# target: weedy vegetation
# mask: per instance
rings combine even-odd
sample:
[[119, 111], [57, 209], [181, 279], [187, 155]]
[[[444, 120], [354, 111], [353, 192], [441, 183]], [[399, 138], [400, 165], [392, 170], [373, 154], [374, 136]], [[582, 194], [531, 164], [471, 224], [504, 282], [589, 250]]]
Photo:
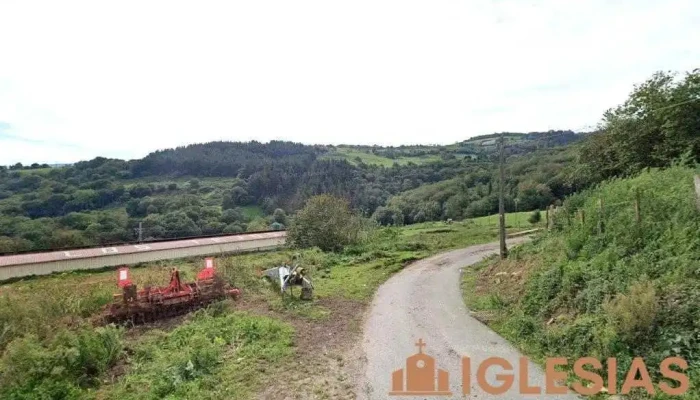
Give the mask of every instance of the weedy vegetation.
[[[643, 356], [653, 380], [659, 377], [658, 365], [668, 356], [682, 356], [690, 365], [691, 390], [687, 398], [698, 398], [699, 372], [693, 365], [700, 363], [700, 213], [696, 208], [692, 184], [693, 168], [673, 167], [665, 170], [652, 170], [628, 179], [615, 179], [569, 198], [555, 216], [554, 228], [531, 243], [514, 250], [507, 261], [490, 260], [465, 273], [463, 284], [465, 300], [469, 308], [501, 334], [520, 346], [525, 352], [539, 359], [549, 356], [575, 358], [590, 356], [602, 359], [616, 356], [620, 373], [627, 371], [634, 357]], [[633, 204], [639, 194], [639, 219]]]
[[[215, 399], [252, 398], [275, 378], [265, 372], [293, 369], [302, 350], [296, 346], [294, 323], [301, 321], [325, 321], [337, 317], [324, 300], [339, 299], [361, 305], [354, 312], [358, 318], [378, 286], [411, 262], [444, 250], [495, 240], [497, 218], [486, 217], [480, 220], [468, 220], [451, 223], [431, 222], [401, 227], [374, 228], [363, 232], [358, 240], [336, 252], [324, 251], [318, 248], [296, 249], [218, 257], [217, 268], [227, 281], [243, 290], [242, 302], [221, 302], [183, 317], [131, 329], [95, 325], [96, 318], [117, 290], [114, 271], [74, 272], [26, 279], [0, 285], [0, 399], [68, 399], [83, 398], [112, 399], [210, 398]], [[262, 270], [295, 259], [309, 270], [314, 281], [316, 299], [310, 303], [281, 297], [275, 288], [259, 276]], [[198, 258], [149, 263], [132, 268], [132, 278], [139, 286], [167, 284], [170, 267], [178, 267], [184, 280], [193, 280], [203, 261]], [[509, 216], [510, 231], [517, 230], [516, 226], [523, 216]]]

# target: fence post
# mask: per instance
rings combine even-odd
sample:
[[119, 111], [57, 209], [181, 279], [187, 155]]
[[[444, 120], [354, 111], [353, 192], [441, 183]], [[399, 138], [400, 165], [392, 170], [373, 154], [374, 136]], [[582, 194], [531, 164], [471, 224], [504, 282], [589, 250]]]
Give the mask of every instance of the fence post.
[[635, 189], [635, 199], [634, 204], [635, 216], [637, 224], [641, 223], [640, 202], [640, 196], [639, 189]]
[[600, 198], [599, 201], [599, 218], [598, 229], [600, 235], [604, 232], [604, 202], [602, 198]]
[[549, 223], [550, 215], [549, 217], [550, 208], [548, 205], [545, 210], [546, 218], [546, 222], [545, 226], [546, 230], [549, 230]]
[[554, 227], [554, 217], [556, 208], [553, 204], [549, 206], [549, 227], [550, 229]]

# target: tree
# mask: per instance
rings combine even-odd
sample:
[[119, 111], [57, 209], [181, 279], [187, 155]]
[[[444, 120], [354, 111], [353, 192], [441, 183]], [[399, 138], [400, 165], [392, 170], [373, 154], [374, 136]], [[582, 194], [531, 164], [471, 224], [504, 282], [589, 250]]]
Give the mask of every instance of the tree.
[[302, 209], [294, 216], [288, 230], [288, 240], [291, 245], [298, 247], [312, 247], [316, 246], [325, 251], [337, 251], [348, 245], [358, 241], [361, 228], [361, 224], [358, 216], [351, 212], [348, 201], [326, 194], [310, 197]]
[[234, 234], [243, 232], [245, 230], [238, 224], [229, 224], [223, 229], [223, 233]]
[[165, 231], [164, 236], [169, 238], [186, 237], [201, 235], [201, 230], [193, 220], [183, 211], [174, 211], [166, 214], [162, 219], [162, 225]]
[[381, 225], [387, 226], [390, 225], [398, 226], [403, 224], [403, 216], [399, 210], [392, 208], [380, 206], [375, 211], [372, 217]]
[[581, 150], [581, 160], [586, 168], [586, 173], [596, 176], [598, 180], [620, 175], [630, 175], [648, 167], [667, 167], [685, 153], [690, 154], [692, 160], [700, 161], [700, 69], [696, 69], [677, 81], [672, 73], [658, 72], [645, 82], [635, 87], [626, 102], [618, 107], [607, 111], [604, 115], [600, 131], [588, 138]]
[[151, 194], [152, 194], [153, 190], [151, 186], [144, 184], [139, 183], [130, 188], [128, 192], [129, 192], [129, 196], [133, 198], [139, 198], [147, 196]]
[[244, 216], [239, 208], [234, 208], [232, 209], [227, 209], [223, 211], [221, 217], [221, 221], [226, 224], [230, 224], [238, 222], [244, 221]]
[[287, 217], [285, 211], [279, 208], [276, 208], [274, 212], [272, 218], [274, 222], [285, 225]]
[[228, 209], [248, 204], [250, 199], [249, 200], [248, 192], [243, 188], [239, 186], [236, 186], [228, 193], [224, 195], [224, 198], [222, 204], [222, 209]]
[[20, 238], [13, 238], [5, 236], [0, 236], [0, 254], [8, 253], [12, 253], [16, 252], [29, 250], [32, 246], [32, 242], [28, 240]]
[[276, 202], [275, 200], [269, 197], [265, 197], [262, 202], [261, 206], [266, 214], [270, 214], [274, 212], [274, 211], [277, 207]]
[[200, 188], [200, 181], [197, 179], [191, 179], [188, 183], [188, 188], [191, 189], [195, 190]]
[[84, 213], [72, 212], [61, 218], [61, 222], [65, 227], [78, 230], [83, 230], [87, 228], [93, 221], [92, 217], [88, 214]]
[[527, 181], [525, 182], [521, 182], [518, 186], [518, 196], [520, 200], [519, 204], [521, 210], [526, 210], [541, 209], [545, 208], [551, 204], [554, 198], [550, 189], [546, 184], [538, 184], [531, 181]]

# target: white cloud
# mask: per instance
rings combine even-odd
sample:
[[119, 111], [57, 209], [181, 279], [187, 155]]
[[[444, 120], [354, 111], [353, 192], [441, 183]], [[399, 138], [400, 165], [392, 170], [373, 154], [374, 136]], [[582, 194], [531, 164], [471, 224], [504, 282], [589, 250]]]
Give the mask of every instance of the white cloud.
[[11, 139], [0, 136], [0, 165], [15, 162], [73, 161], [97, 156], [140, 157], [155, 149], [211, 140], [285, 139], [310, 143], [449, 143], [485, 132], [582, 128], [595, 124], [604, 110], [624, 100], [632, 87], [658, 69], [688, 70], [699, 65], [700, 4], [693, 0], [645, 1], [454, 1], [360, 0], [351, 2], [309, 1], [200, 1], [42, 2], [25, 0], [0, 4], [0, 121], [10, 124]]

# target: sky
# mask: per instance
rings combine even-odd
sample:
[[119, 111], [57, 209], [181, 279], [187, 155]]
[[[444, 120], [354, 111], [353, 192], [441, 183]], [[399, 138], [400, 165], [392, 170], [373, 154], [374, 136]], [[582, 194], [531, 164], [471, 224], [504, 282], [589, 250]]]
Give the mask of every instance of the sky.
[[158, 149], [217, 140], [287, 140], [311, 144], [447, 144], [490, 132], [523, 132], [556, 129], [590, 130], [598, 123], [604, 111], [624, 101], [633, 87], [659, 70], [684, 72], [700, 66], [700, 3], [696, 0], [588, 0], [584, 1], [532, 0], [382, 0], [140, 1], [0, 0], [0, 164], [73, 162], [100, 156], [133, 159]]

